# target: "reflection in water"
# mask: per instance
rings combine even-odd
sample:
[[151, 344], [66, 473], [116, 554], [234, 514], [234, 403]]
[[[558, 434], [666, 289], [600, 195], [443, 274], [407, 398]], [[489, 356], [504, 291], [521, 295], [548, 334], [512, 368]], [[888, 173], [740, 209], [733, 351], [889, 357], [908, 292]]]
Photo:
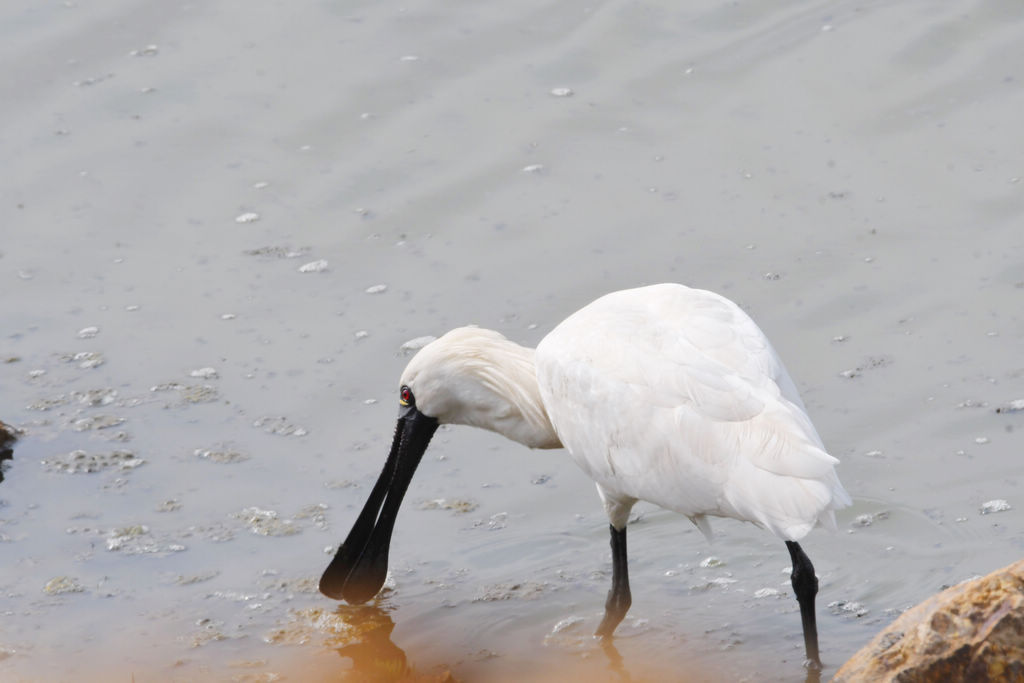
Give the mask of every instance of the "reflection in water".
[[379, 607], [372, 605], [339, 605], [335, 613], [353, 627], [359, 634], [356, 640], [336, 648], [338, 654], [352, 660], [354, 674], [357, 680], [374, 681], [395, 681], [407, 678], [411, 672], [407, 662], [405, 652], [391, 641], [391, 634], [395, 625], [389, 614]]
[[819, 667], [811, 666], [807, 666], [805, 683], [820, 683], [821, 681], [822, 669]]
[[[417, 673], [408, 663], [406, 653], [390, 639], [395, 625], [389, 613], [377, 605], [349, 605], [343, 604], [338, 606], [334, 613], [337, 617], [352, 628], [356, 635], [346, 634], [343, 641], [328, 643], [339, 655], [352, 660], [352, 668], [349, 680], [365, 681], [369, 683], [388, 683], [400, 681], [404, 683], [453, 683], [457, 680], [448, 670], [432, 674]], [[614, 680], [633, 681], [612, 638], [600, 638], [599, 643], [608, 660], [608, 670], [614, 674]], [[581, 680], [571, 668], [565, 671], [565, 678], [546, 678], [543, 680]], [[809, 677], [807, 683], [817, 683]]]
[[16, 440], [16, 433], [13, 428], [0, 421], [0, 483], [4, 478], [4, 473], [3, 462], [13, 458], [13, 445]]
[[631, 681], [630, 676], [624, 665], [623, 658], [619, 651], [616, 647], [611, 637], [606, 637], [601, 639], [601, 646], [609, 661], [609, 669], [624, 681]]

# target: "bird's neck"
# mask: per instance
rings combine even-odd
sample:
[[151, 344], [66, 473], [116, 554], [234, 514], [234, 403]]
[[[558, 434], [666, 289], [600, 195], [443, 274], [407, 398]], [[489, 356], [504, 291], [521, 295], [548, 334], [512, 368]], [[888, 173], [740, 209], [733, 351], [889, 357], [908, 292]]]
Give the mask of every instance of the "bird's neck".
[[535, 350], [501, 338], [479, 350], [480, 354], [477, 375], [479, 381], [492, 395], [492, 404], [488, 410], [470, 413], [465, 423], [493, 431], [532, 448], [560, 448], [562, 445], [552, 425], [542, 399], [537, 378], [534, 358]]

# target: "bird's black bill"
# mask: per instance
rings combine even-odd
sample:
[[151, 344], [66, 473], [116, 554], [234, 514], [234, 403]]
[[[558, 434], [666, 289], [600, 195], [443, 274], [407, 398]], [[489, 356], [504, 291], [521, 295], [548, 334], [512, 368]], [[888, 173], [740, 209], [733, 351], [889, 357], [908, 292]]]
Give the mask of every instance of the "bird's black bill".
[[384, 467], [369, 497], [349, 534], [321, 578], [319, 588], [322, 593], [334, 599], [343, 599], [352, 605], [366, 602], [378, 593], [386, 578], [390, 541], [398, 510], [413, 475], [439, 422], [419, 412], [414, 406], [401, 409], [391, 449]]

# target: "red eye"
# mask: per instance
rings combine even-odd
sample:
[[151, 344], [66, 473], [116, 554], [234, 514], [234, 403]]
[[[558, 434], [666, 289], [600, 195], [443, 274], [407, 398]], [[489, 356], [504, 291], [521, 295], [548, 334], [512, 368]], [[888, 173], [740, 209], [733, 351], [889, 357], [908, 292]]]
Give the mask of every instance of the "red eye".
[[408, 405], [412, 403], [413, 399], [411, 391], [408, 387], [402, 386], [400, 393], [400, 399], [403, 404]]

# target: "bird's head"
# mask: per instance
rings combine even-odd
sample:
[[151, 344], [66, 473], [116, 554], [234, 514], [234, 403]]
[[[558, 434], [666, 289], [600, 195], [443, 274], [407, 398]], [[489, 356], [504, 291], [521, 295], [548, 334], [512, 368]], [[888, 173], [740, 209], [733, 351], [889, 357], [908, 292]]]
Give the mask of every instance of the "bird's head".
[[443, 424], [465, 424], [493, 429], [493, 424], [512, 411], [516, 382], [505, 380], [503, 376], [516, 369], [527, 374], [527, 379], [535, 383], [532, 357], [524, 364], [514, 351], [533, 352], [510, 342], [498, 332], [474, 327], [461, 327], [451, 331], [427, 345], [412, 358], [401, 375], [399, 400], [404, 404], [413, 402], [417, 410]]
[[442, 423], [474, 425], [492, 430], [532, 447], [549, 448], [560, 446], [540, 398], [533, 361], [533, 351], [510, 342], [497, 332], [471, 327], [455, 329], [424, 347], [410, 361], [402, 374], [398, 394], [399, 414], [391, 449], [383, 469], [351, 531], [320, 580], [320, 589], [326, 596], [361, 604], [376, 595], [386, 579], [390, 541], [396, 516], [404, 494], [435, 430]]

